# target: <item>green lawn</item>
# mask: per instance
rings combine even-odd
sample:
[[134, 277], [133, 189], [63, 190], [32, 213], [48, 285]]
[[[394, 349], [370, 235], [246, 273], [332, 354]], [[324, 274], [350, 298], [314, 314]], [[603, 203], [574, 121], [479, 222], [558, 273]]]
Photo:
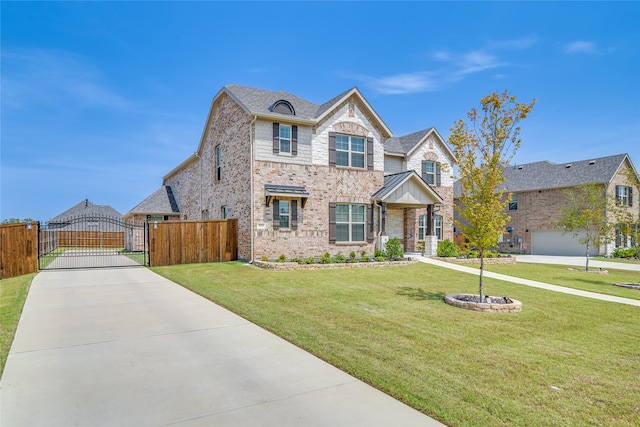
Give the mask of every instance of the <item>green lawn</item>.
[[26, 275], [0, 280], [0, 376], [3, 371], [7, 358], [17, 327], [28, 292], [30, 285], [35, 274]]
[[[631, 289], [614, 286], [613, 283], [621, 282], [640, 283], [640, 272], [621, 270], [607, 269], [608, 274], [589, 273], [575, 270], [583, 267], [527, 263], [517, 263], [509, 265], [485, 265], [485, 270], [508, 275], [581, 290], [634, 299], [640, 299], [640, 291]], [[600, 269], [591, 267], [595, 270]]]
[[507, 295], [522, 301], [525, 307], [520, 314], [493, 314], [468, 311], [444, 305], [443, 298], [447, 293], [477, 293], [477, 277], [423, 264], [384, 268], [278, 272], [264, 271], [238, 262], [157, 267], [153, 270], [226, 307], [419, 410], [451, 426], [562, 426], [583, 425], [640, 426], [640, 308], [583, 298], [487, 279], [484, 287], [490, 295]]

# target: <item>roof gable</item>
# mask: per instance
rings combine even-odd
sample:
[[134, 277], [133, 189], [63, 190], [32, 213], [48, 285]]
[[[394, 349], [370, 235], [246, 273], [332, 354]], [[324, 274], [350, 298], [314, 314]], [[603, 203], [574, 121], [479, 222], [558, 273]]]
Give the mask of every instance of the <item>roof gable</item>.
[[179, 214], [180, 212], [177, 202], [175, 199], [173, 192], [170, 186], [163, 186], [157, 190], [129, 211], [126, 215], [141, 214], [160, 214], [164, 215], [169, 214]]
[[443, 150], [450, 158], [452, 162], [455, 162], [455, 156], [448, 145], [434, 127], [430, 127], [404, 136], [396, 137], [392, 137], [387, 140], [384, 145], [385, 154], [409, 156], [423, 144], [427, 142], [429, 136], [433, 135], [439, 143]]
[[116, 210], [110, 206], [106, 205], [96, 205], [86, 199], [81, 202], [49, 220], [48, 223], [64, 222], [71, 218], [80, 217], [86, 215], [106, 216], [119, 218], [123, 216]]
[[417, 206], [418, 205], [422, 206], [428, 204], [442, 204], [444, 201], [431, 186], [424, 181], [414, 170], [384, 176], [384, 185], [372, 195], [372, 198], [383, 202]]

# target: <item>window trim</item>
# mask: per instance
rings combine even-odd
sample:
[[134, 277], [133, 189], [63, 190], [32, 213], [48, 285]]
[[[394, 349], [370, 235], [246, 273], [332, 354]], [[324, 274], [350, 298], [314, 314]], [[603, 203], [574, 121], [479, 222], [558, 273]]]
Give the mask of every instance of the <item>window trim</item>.
[[[292, 126], [290, 125], [283, 124], [279, 124], [279, 138], [278, 136], [279, 144], [279, 153], [282, 154], [288, 154], [288, 155], [292, 154]], [[284, 139], [282, 134], [284, 128], [288, 129], [289, 133], [289, 137]], [[288, 141], [288, 150], [283, 150], [283, 141]]]
[[221, 218], [223, 219], [227, 219], [228, 212], [227, 205], [223, 205], [222, 207], [221, 205]]
[[[335, 224], [336, 229], [335, 238], [335, 243], [366, 243], [368, 239], [367, 230], [367, 205], [360, 203], [336, 203], [335, 206], [336, 211]], [[338, 221], [337, 211], [339, 206], [348, 206], [348, 221]], [[348, 240], [340, 240], [338, 237], [338, 226], [347, 224], [348, 234]], [[362, 207], [362, 221], [354, 221], [354, 207]], [[354, 240], [354, 226], [362, 226], [362, 240]]]
[[[336, 166], [343, 167], [362, 169], [367, 169], [367, 146], [368, 142], [367, 138], [359, 136], [344, 134], [337, 133], [335, 136], [336, 140], [336, 145], [335, 149], [336, 157]], [[347, 150], [341, 149], [338, 148], [338, 137], [347, 137]], [[353, 139], [358, 139], [362, 140], [362, 151], [353, 151]], [[338, 163], [338, 153], [346, 153], [347, 155], [348, 164], [346, 165]], [[353, 155], [362, 155], [362, 166], [353, 166]]]
[[442, 231], [443, 233], [443, 216], [441, 215], [434, 215], [433, 219], [434, 223], [433, 228], [434, 232], [438, 239], [438, 240], [442, 240], [443, 236]]
[[508, 210], [510, 211], [514, 211], [518, 210], [518, 193], [513, 193], [508, 204]]

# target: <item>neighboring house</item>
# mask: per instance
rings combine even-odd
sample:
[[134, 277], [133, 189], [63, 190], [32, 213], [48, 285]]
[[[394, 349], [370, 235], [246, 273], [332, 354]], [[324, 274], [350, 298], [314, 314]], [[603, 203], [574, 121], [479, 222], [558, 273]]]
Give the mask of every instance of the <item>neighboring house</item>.
[[[390, 237], [399, 236], [407, 252], [417, 250], [421, 239], [427, 242], [427, 252], [435, 250], [438, 238], [452, 238], [453, 198], [453, 181], [450, 174], [455, 157], [434, 128], [396, 138], [357, 88], [353, 88], [320, 105], [282, 91], [275, 92], [229, 84], [214, 96], [197, 151], [163, 178], [163, 185], [171, 188], [183, 219], [207, 219], [238, 218], [239, 257], [245, 259], [274, 258], [282, 254], [288, 257], [317, 257], [328, 251], [332, 255], [365, 252], [370, 255]], [[146, 214], [135, 207], [138, 215]]]
[[96, 205], [86, 199], [81, 202], [47, 221], [46, 224], [49, 229], [64, 229], [70, 226], [71, 222], [83, 218], [89, 218], [90, 220], [82, 222], [81, 226], [74, 226], [74, 231], [79, 231], [82, 229], [89, 231], [93, 228], [98, 226], [97, 222], [91, 220], [92, 217], [113, 218], [118, 220], [122, 220], [122, 215], [116, 210], [110, 206], [106, 205]]
[[124, 215], [124, 220], [128, 222], [132, 221], [136, 223], [147, 221], [180, 220], [180, 211], [172, 190], [170, 186], [162, 186], [140, 203]]
[[[596, 183], [601, 184], [609, 196], [625, 206], [637, 218], [640, 213], [640, 203], [633, 200], [633, 194], [638, 194], [638, 189], [627, 181], [627, 172], [630, 168], [637, 177], [637, 173], [627, 153], [612, 156], [558, 164], [546, 161], [510, 166], [504, 169], [505, 186], [512, 196], [507, 209], [511, 218], [499, 245], [501, 251], [543, 255], [585, 255], [586, 246], [578, 242], [579, 237], [574, 237], [572, 233], [565, 233], [555, 225], [560, 219], [560, 207], [565, 204], [564, 190], [577, 187], [582, 184]], [[631, 244], [631, 240], [620, 238], [606, 246], [591, 248], [591, 255], [610, 255], [616, 246], [627, 246]], [[459, 194], [459, 182], [456, 182], [456, 194]]]

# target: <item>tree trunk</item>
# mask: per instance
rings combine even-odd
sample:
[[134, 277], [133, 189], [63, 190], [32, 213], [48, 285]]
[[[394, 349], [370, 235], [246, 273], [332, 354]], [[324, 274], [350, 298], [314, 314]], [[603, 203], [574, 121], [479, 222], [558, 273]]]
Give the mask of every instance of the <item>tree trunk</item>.
[[479, 286], [479, 292], [480, 302], [484, 302], [483, 280], [484, 264], [484, 250], [480, 250], [479, 255], [480, 253], [480, 265]]
[[589, 242], [587, 242], [586, 247], [586, 271], [589, 271]]

